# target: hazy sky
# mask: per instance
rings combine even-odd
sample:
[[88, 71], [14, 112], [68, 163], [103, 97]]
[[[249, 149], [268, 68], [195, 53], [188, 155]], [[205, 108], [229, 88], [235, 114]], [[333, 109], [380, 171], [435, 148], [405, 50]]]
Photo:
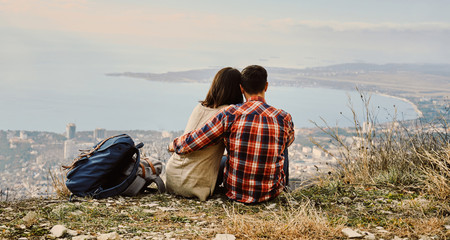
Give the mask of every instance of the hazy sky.
[[156, 72], [173, 71], [214, 66], [229, 66], [242, 67], [252, 63], [268, 66], [301, 68], [350, 62], [387, 63], [450, 63], [450, 1], [444, 0], [327, 0], [305, 1], [294, 0], [210, 1], [192, 0], [188, 1], [96, 0], [0, 0], [0, 65], [13, 69], [36, 67], [43, 64], [89, 65], [117, 71], [152, 71]]
[[[119, 72], [161, 72], [229, 66], [241, 68], [251, 64], [258, 64], [268, 67], [289, 67], [300, 68], [352, 62], [381, 63], [450, 63], [450, 1], [418, 0], [284, 0], [218, 1], [122, 0], [0, 0], [0, 129], [22, 129], [64, 131], [67, 122], [75, 122], [79, 129], [92, 129], [96, 127], [106, 127], [112, 129], [151, 128], [126, 121], [118, 121], [128, 126], [116, 125], [102, 118], [128, 111], [158, 115], [154, 117], [135, 117], [150, 122], [165, 113], [153, 113], [149, 106], [154, 105], [153, 101], [169, 112], [177, 111], [184, 123], [196, 101], [189, 102], [192, 106], [180, 107], [171, 87], [161, 88], [167, 91], [158, 97], [149, 90], [155, 84], [140, 79], [107, 77], [104, 73]], [[205, 93], [199, 92], [182, 92], [193, 99], [201, 100]], [[115, 108], [121, 104], [126, 104], [124, 108]], [[129, 109], [128, 105], [142, 107]], [[158, 99], [165, 97], [169, 100]]]

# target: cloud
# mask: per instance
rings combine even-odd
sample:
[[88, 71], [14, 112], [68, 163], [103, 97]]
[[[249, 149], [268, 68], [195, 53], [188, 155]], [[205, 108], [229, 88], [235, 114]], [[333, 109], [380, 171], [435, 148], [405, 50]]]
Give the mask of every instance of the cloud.
[[293, 18], [273, 19], [265, 19], [253, 16], [230, 16], [219, 13], [213, 13], [197, 12], [194, 8], [180, 11], [149, 4], [145, 5], [121, 4], [109, 2], [103, 4], [84, 0], [0, 0], [0, 11], [7, 22], [15, 27], [70, 32], [93, 35], [126, 35], [140, 37], [146, 41], [165, 40], [176, 38], [181, 38], [191, 41], [200, 39], [206, 41], [210, 40], [223, 41], [254, 41], [256, 37], [262, 37], [266, 34], [275, 34], [279, 32], [289, 34], [295, 33], [299, 31], [327, 31], [344, 32], [375, 31], [379, 32], [388, 31], [450, 31], [450, 23], [444, 22], [398, 23], [388, 22], [380, 23], [306, 20]]
[[310, 56], [320, 59], [333, 58], [362, 59], [366, 56], [375, 56], [381, 59], [387, 56], [393, 59], [397, 55], [405, 59], [419, 59], [424, 58], [433, 59], [436, 55], [440, 59], [449, 59], [441, 56], [448, 53], [446, 46], [450, 36], [450, 22], [381, 22], [304, 19], [299, 16], [287, 15], [281, 18], [265, 18], [254, 15], [231, 15], [224, 12], [206, 12], [196, 8], [182, 9], [175, 9], [153, 2], [134, 4], [132, 2], [122, 3], [115, 1], [55, 0], [0, 0], [0, 27], [4, 27], [45, 32], [51, 32], [53, 37], [60, 33], [100, 45], [116, 51], [120, 49], [143, 49], [162, 49], [176, 57], [190, 58], [194, 52], [204, 58], [206, 62], [213, 58], [246, 59], [270, 59], [266, 56], [276, 55], [280, 57], [279, 61], [291, 62]]
[[402, 23], [384, 22], [380, 23], [358, 22], [329, 21], [296, 20], [291, 18], [286, 18], [284, 19], [278, 19], [270, 21], [268, 25], [273, 28], [277, 28], [290, 30], [296, 27], [303, 27], [313, 29], [328, 29], [339, 32], [344, 31], [390, 31], [394, 30], [399, 31], [450, 31], [450, 23], [446, 22], [430, 22], [408, 23]]

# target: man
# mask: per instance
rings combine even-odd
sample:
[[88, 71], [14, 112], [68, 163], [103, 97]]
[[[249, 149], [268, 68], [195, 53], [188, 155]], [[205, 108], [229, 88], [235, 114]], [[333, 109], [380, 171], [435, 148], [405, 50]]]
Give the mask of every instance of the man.
[[224, 172], [223, 183], [227, 191], [226, 195], [231, 199], [245, 203], [256, 203], [271, 199], [279, 195], [283, 190], [286, 184], [284, 168], [285, 161], [284, 150], [294, 141], [294, 128], [291, 116], [283, 110], [277, 109], [265, 103], [265, 93], [268, 87], [267, 72], [262, 66], [252, 65], [242, 70], [242, 79], [241, 90], [247, 100], [244, 104], [232, 105], [221, 111], [201, 128], [193, 131], [175, 139], [168, 149], [174, 151], [178, 154], [184, 154], [201, 149], [207, 146], [224, 140], [227, 152], [227, 159]]

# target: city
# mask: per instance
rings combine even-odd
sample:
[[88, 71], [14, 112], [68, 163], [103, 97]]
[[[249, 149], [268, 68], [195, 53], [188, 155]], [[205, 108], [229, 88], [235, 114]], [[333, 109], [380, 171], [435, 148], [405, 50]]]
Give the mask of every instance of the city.
[[[0, 180], [1, 199], [17, 199], [33, 197], [44, 197], [54, 194], [52, 183], [52, 177], [63, 177], [62, 165], [69, 165], [78, 154], [80, 150], [90, 149], [97, 142], [107, 137], [123, 133], [129, 134], [136, 143], [141, 142], [145, 144], [141, 151], [142, 155], [151, 155], [165, 163], [170, 158], [170, 154], [166, 151], [167, 144], [177, 136], [181, 135], [182, 131], [173, 132], [161, 131], [115, 131], [98, 128], [91, 131], [84, 131], [76, 132], [76, 124], [68, 123], [65, 134], [42, 132], [14, 131], [0, 131], [0, 143], [1, 147], [0, 158], [0, 169], [1, 175]], [[290, 178], [295, 182], [306, 180], [312, 177], [318, 172], [327, 172], [330, 165], [336, 164], [335, 159], [325, 153], [311, 142], [308, 138], [317, 133], [318, 130], [306, 129], [296, 129], [296, 140], [289, 149], [290, 165]], [[316, 140], [323, 143], [327, 142], [327, 137], [317, 137]], [[331, 146], [327, 146], [328, 151], [337, 153], [339, 151]], [[349, 142], [353, 138], [349, 137]]]

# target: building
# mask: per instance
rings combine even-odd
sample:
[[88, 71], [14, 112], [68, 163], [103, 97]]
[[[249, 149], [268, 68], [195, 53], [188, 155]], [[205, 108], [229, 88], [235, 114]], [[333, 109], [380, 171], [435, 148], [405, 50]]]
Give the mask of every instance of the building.
[[25, 131], [21, 130], [23, 131], [20, 131], [20, 139], [27, 139], [28, 137], [28, 136]]
[[72, 139], [70, 140], [66, 140], [64, 143], [64, 158], [65, 160], [77, 158], [76, 157], [79, 155], [81, 149], [82, 150], [88, 150], [92, 148], [93, 144], [91, 143], [76, 142], [76, 141]]
[[76, 125], [74, 123], [70, 123], [66, 125], [66, 135], [67, 139], [71, 139], [75, 138], [76, 130]]
[[100, 128], [96, 128], [94, 131], [94, 141], [97, 142], [103, 140], [101, 139], [105, 139], [106, 135], [106, 129]]

